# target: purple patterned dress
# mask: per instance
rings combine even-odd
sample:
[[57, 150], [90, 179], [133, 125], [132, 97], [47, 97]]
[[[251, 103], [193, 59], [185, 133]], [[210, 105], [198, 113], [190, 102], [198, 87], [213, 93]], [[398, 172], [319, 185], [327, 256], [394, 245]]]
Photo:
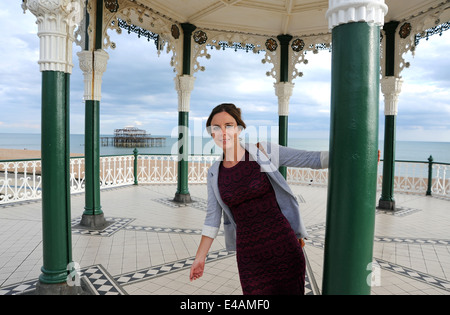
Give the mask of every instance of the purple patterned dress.
[[249, 161], [249, 155], [246, 151], [245, 160], [230, 168], [226, 168], [221, 164], [219, 174], [218, 184], [221, 197], [225, 204], [230, 207], [237, 225], [236, 238], [237, 264], [243, 293], [247, 295], [304, 294], [305, 264], [304, 254], [295, 234], [287, 220], [281, 212], [276, 199], [275, 193], [266, 173], [262, 172], [258, 163], [254, 161]]

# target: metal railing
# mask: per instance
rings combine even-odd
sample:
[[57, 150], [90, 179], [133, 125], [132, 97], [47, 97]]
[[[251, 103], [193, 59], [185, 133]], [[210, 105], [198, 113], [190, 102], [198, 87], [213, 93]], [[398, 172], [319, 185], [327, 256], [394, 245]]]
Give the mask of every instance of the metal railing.
[[[413, 193], [437, 196], [442, 197], [446, 199], [450, 199], [450, 163], [446, 163], [434, 162], [431, 155], [426, 162], [401, 160], [397, 160], [395, 164], [394, 191], [404, 193]], [[382, 162], [381, 160], [378, 170], [378, 188], [381, 189], [382, 181]]]
[[[134, 154], [117, 156], [101, 156], [100, 161], [100, 189], [137, 184], [172, 184], [177, 183], [178, 164], [178, 157], [171, 155], [162, 155], [140, 154], [135, 149]], [[436, 163], [430, 158], [429, 162], [407, 161], [396, 161], [395, 169], [394, 192], [411, 193], [437, 196], [450, 200], [450, 163]], [[29, 160], [20, 160], [0, 161], [0, 205], [10, 203], [22, 201], [40, 199], [42, 190], [41, 171], [41, 162], [38, 158]], [[287, 168], [287, 181], [291, 184], [297, 184], [323, 186], [328, 186], [328, 170], [316, 170], [300, 168]], [[207, 170], [221, 156], [215, 155], [190, 155], [188, 165], [189, 169], [188, 176], [189, 183], [206, 183]], [[70, 175], [71, 193], [85, 192], [84, 157], [72, 157], [70, 161]], [[381, 189], [382, 181], [383, 165], [381, 161], [378, 168], [378, 189]]]

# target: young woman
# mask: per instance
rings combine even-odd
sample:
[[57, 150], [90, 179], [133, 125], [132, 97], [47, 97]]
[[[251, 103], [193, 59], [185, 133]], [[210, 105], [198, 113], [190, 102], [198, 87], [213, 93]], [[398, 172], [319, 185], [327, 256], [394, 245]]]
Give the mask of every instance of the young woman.
[[297, 150], [269, 143], [247, 144], [244, 148], [239, 141], [239, 135], [246, 126], [242, 119], [240, 109], [232, 104], [220, 104], [213, 109], [207, 121], [206, 125], [216, 144], [223, 149], [223, 160], [213, 164], [209, 170], [207, 180], [208, 206], [200, 244], [190, 272], [190, 281], [195, 280], [203, 275], [206, 257], [211, 245], [219, 230], [222, 216], [224, 225], [225, 239], [227, 250], [235, 250], [243, 293], [247, 295], [304, 294], [305, 260], [301, 244], [298, 240], [307, 236], [305, 228], [300, 216], [298, 203], [284, 178], [278, 170], [279, 166], [326, 168], [328, 164], [328, 152], [312, 152]]

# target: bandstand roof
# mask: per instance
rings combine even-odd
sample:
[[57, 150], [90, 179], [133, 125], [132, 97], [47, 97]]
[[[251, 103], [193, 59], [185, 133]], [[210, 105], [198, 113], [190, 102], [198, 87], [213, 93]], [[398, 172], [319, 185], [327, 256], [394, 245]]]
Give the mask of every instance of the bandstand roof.
[[[278, 44], [276, 38], [280, 35], [291, 35], [293, 39], [291, 47], [294, 52], [291, 62], [288, 82], [302, 75], [293, 65], [308, 61], [303, 58], [307, 51], [316, 52], [321, 49], [330, 49], [331, 33], [327, 13], [330, 3], [326, 0], [104, 0], [106, 11], [103, 25], [120, 33], [121, 27], [150, 39], [161, 38], [159, 49], [169, 42], [168, 50], [175, 52], [171, 62], [176, 73], [181, 73], [180, 51], [181, 39], [181, 24], [186, 23], [194, 25], [196, 29], [193, 35], [194, 44], [191, 68], [192, 73], [205, 69], [198, 63], [198, 57], [208, 56], [205, 46], [252, 50], [253, 52], [266, 51], [265, 61], [275, 64], [279, 61], [275, 57]], [[409, 51], [414, 52], [418, 41], [417, 36], [424, 38], [443, 31], [438, 25], [444, 23], [447, 29], [450, 18], [450, 0], [385, 0], [388, 10], [383, 22], [398, 21], [401, 29], [396, 34], [402, 38], [398, 42], [398, 56], [402, 56]], [[397, 75], [409, 64], [400, 57], [397, 63]], [[103, 32], [105, 37], [103, 48], [115, 47], [115, 43], [111, 42], [107, 32]], [[279, 74], [275, 68], [265, 74], [279, 80]]]
[[[300, 35], [304, 36], [329, 32], [326, 14], [328, 7], [328, 0], [188, 0], [129, 0], [154, 10], [179, 23], [187, 22], [195, 25], [199, 28], [223, 31], [229, 31], [272, 36], [283, 34]], [[385, 0], [390, 10], [384, 20], [387, 22], [392, 20], [403, 21], [440, 4], [446, 1], [438, 0]]]

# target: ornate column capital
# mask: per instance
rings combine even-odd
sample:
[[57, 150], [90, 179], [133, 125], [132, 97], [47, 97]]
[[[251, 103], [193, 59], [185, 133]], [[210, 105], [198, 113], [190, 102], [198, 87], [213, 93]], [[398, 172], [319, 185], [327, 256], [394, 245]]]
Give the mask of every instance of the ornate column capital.
[[40, 39], [40, 58], [38, 62], [40, 66], [40, 71], [58, 71], [67, 73], [71, 73], [73, 68], [72, 59], [72, 44], [74, 40], [74, 32], [76, 27], [82, 18], [85, 0], [24, 0], [22, 6], [23, 10], [27, 9], [36, 16], [37, 20], [38, 30], [37, 34]]
[[107, 52], [103, 50], [97, 50], [93, 52], [91, 51], [82, 51], [77, 53], [79, 60], [80, 69], [83, 71], [84, 77], [85, 88], [84, 97], [85, 100], [90, 100], [101, 101], [101, 90], [102, 78], [103, 74], [106, 70], [107, 66], [107, 61], [109, 60], [109, 56]]
[[181, 112], [189, 112], [190, 108], [190, 96], [193, 89], [196, 78], [190, 75], [180, 75], [176, 77], [175, 76], [174, 82], [175, 80], [175, 87], [178, 93], [178, 111]]
[[385, 115], [398, 115], [398, 98], [402, 88], [403, 80], [400, 78], [392, 76], [387, 77], [383, 77], [380, 83], [382, 92], [384, 96], [385, 102]]
[[289, 102], [293, 92], [294, 84], [289, 82], [279, 82], [274, 84], [275, 90], [275, 92], [278, 98], [278, 115], [281, 116], [288, 116], [289, 114]]
[[352, 22], [363, 22], [374, 23], [380, 26], [384, 25], [384, 16], [388, 13], [388, 8], [384, 0], [329, 0], [329, 8], [326, 14], [326, 18], [328, 19], [330, 29], [342, 24], [346, 24]]

